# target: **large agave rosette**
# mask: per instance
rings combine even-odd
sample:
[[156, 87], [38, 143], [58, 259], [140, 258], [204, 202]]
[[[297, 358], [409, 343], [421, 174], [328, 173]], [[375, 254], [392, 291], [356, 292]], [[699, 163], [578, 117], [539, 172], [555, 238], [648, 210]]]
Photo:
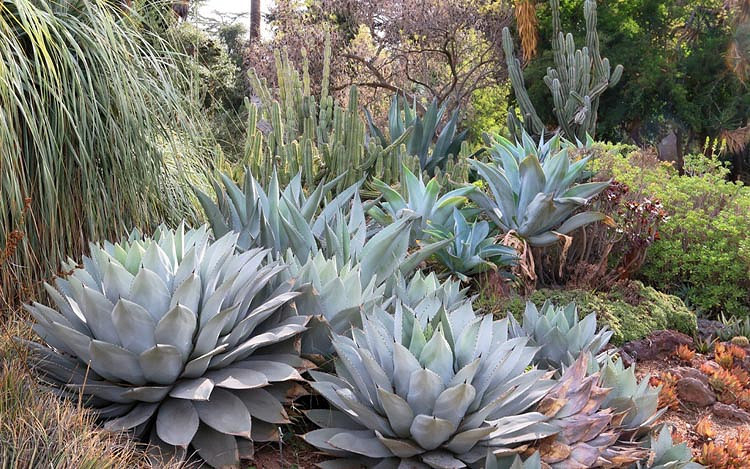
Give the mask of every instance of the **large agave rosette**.
[[276, 439], [277, 424], [288, 422], [282, 403], [296, 388], [293, 380], [302, 380], [297, 369], [304, 365], [296, 349], [296, 337], [304, 330], [309, 317], [298, 315], [291, 301], [297, 294], [289, 283], [279, 283], [276, 278], [285, 265], [267, 261], [267, 252], [259, 249], [236, 253], [237, 234], [229, 234], [211, 243], [206, 227], [187, 231], [181, 226], [175, 232], [161, 227], [151, 239], [134, 233], [129, 240], [117, 244], [91, 245], [91, 256], [83, 258], [83, 268], [72, 267], [71, 275], [45, 287], [56, 309], [37, 303], [26, 306], [36, 321], [34, 328], [49, 346], [28, 343], [38, 361], [38, 371], [60, 396], [75, 399], [82, 398], [112, 430], [131, 430], [178, 454], [191, 445], [211, 466], [236, 467], [241, 457], [252, 456], [254, 440]]
[[321, 428], [302, 436], [306, 441], [329, 454], [347, 460], [328, 462], [326, 467], [353, 467], [354, 461], [365, 466], [394, 467], [407, 462], [412, 467], [451, 468], [479, 464], [485, 460], [488, 449], [514, 448], [525, 442], [551, 435], [551, 427], [545, 424], [543, 414], [523, 413], [541, 398], [551, 386], [543, 371], [527, 369], [537, 349], [526, 346], [526, 338], [508, 339], [507, 320], [493, 321], [491, 317], [476, 317], [468, 301], [446, 308], [439, 304], [434, 309], [431, 295], [429, 300], [411, 308], [396, 297], [385, 304], [392, 314], [379, 307], [362, 316], [362, 329], [353, 329], [351, 338], [335, 334], [332, 342], [337, 353], [336, 376], [312, 371], [313, 386], [335, 409], [312, 409], [306, 415]]

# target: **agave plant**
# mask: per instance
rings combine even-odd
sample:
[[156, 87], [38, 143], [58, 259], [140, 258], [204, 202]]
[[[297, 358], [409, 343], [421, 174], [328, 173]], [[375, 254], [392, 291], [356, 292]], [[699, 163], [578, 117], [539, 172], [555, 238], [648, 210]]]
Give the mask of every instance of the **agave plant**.
[[575, 148], [587, 148], [593, 145], [593, 140], [589, 135], [586, 140], [585, 144], [578, 141], [575, 144], [561, 137], [560, 134], [556, 134], [550, 139], [545, 141], [544, 136], [541, 134], [539, 142], [535, 142], [529, 134], [524, 130], [521, 135], [521, 141], [512, 142], [501, 135], [495, 135], [483, 134], [483, 138], [489, 153], [494, 161], [498, 161], [502, 164], [510, 159], [515, 160], [517, 166], [527, 155], [534, 155], [542, 165], [549, 156], [557, 154], [564, 148], [569, 150]]
[[57, 279], [56, 288], [45, 286], [57, 309], [37, 303], [26, 307], [36, 321], [34, 329], [49, 346], [29, 342], [33, 355], [40, 359], [37, 369], [61, 397], [85, 401], [104, 422], [107, 430], [131, 430], [140, 435], [150, 435], [151, 442], [179, 453], [191, 445], [211, 467], [237, 467], [241, 458], [253, 455], [253, 441], [275, 440], [277, 424], [289, 422], [282, 403], [295, 380], [302, 380], [296, 368], [304, 366], [295, 347], [295, 339], [305, 328], [309, 316], [299, 316], [290, 301], [298, 295], [289, 282], [275, 285], [284, 265], [266, 261], [269, 251], [256, 249], [237, 254], [237, 234], [230, 233], [211, 243], [206, 227], [185, 231], [182, 225], [175, 232], [161, 227], [151, 239], [135, 233], [119, 244], [92, 245], [81, 269], [69, 265], [71, 276]]
[[650, 387], [648, 376], [642, 379], [639, 383], [635, 375], [635, 366], [626, 368], [621, 360], [614, 361], [609, 357], [601, 369], [599, 386], [611, 389], [601, 404], [605, 407], [613, 409], [615, 413], [622, 415], [620, 425], [622, 433], [630, 439], [636, 439], [644, 437], [649, 432], [656, 421], [667, 409], [658, 409], [660, 387]]
[[267, 193], [251, 173], [246, 171], [242, 190], [226, 174], [219, 174], [223, 185], [213, 182], [217, 203], [197, 188], [195, 192], [216, 237], [220, 237], [231, 231], [238, 233], [238, 249], [245, 250], [258, 247], [270, 248], [275, 255], [282, 255], [290, 248], [300, 260], [305, 260], [318, 249], [325, 227], [337, 213], [342, 211], [352, 218], [351, 224], [357, 228], [364, 224], [364, 210], [357, 193], [359, 184], [348, 187], [321, 208], [326, 196], [339, 181], [340, 177], [326, 184], [321, 183], [309, 195], [305, 194], [301, 180], [301, 174], [297, 174], [283, 190], [279, 186], [278, 179], [274, 171]]
[[290, 265], [287, 275], [299, 284], [307, 285], [296, 300], [297, 305], [301, 310], [315, 315], [310, 323], [310, 328], [303, 337], [302, 351], [311, 354], [329, 355], [333, 353], [330, 337], [332, 331], [339, 334], [346, 334], [353, 327], [361, 326], [360, 315], [362, 309], [369, 309], [376, 301], [381, 300], [384, 294], [385, 284], [376, 285], [376, 277], [371, 277], [368, 282], [363, 278], [361, 265], [348, 262], [341, 264], [335, 258], [328, 258], [320, 251], [303, 265], [292, 255], [287, 258]]
[[469, 195], [495, 224], [506, 232], [512, 232], [533, 246], [544, 246], [554, 244], [560, 237], [590, 223], [608, 219], [603, 213], [588, 211], [573, 214], [586, 205], [589, 200], [607, 187], [609, 182], [596, 182], [575, 184], [590, 157], [571, 162], [566, 147], [541, 161], [539, 152], [530, 153], [518, 160], [519, 155], [510, 151], [500, 152], [498, 161], [486, 163], [475, 160], [470, 162], [487, 184], [492, 197], [478, 190]]
[[540, 453], [535, 451], [533, 454], [524, 460], [519, 455], [503, 456], [499, 457], [489, 452], [485, 461], [484, 469], [543, 469]]
[[436, 179], [431, 179], [425, 186], [421, 174], [418, 178], [405, 165], [402, 170], [402, 176], [401, 193], [382, 181], [375, 179], [374, 184], [381, 193], [385, 201], [378, 206], [372, 207], [367, 213], [381, 225], [387, 225], [402, 217], [406, 213], [416, 213], [420, 219], [420, 223], [414, 225], [413, 239], [421, 239], [424, 234], [424, 230], [431, 226], [436, 227], [442, 227], [449, 223], [453, 210], [467, 202], [467, 196], [476, 190], [476, 186], [467, 186], [452, 190], [440, 197], [440, 186]]
[[555, 469], [602, 467], [629, 467], [649, 456], [648, 450], [638, 443], [622, 438], [621, 422], [625, 416], [621, 413], [615, 413], [604, 404], [609, 390], [598, 385], [599, 378], [598, 373], [587, 375], [589, 355], [583, 354], [563, 374], [556, 386], [540, 401], [535, 410], [548, 417], [546, 423], [556, 429], [554, 440], [540, 444], [541, 459], [546, 466]]
[[443, 169], [451, 156], [455, 158], [459, 153], [461, 146], [467, 135], [467, 129], [456, 134], [459, 113], [459, 109], [454, 110], [449, 120], [440, 132], [434, 146], [432, 141], [437, 133], [437, 128], [441, 121], [446, 110], [445, 104], [439, 107], [435, 99], [421, 118], [417, 113], [415, 104], [411, 108], [406, 104], [401, 108], [399, 96], [394, 95], [389, 112], [389, 123], [388, 136], [376, 126], [370, 112], [365, 110], [370, 136], [378, 139], [384, 148], [389, 146], [396, 141], [412, 126], [413, 130], [406, 140], [407, 153], [418, 157], [421, 170], [433, 176], [436, 168]]
[[490, 316], [476, 317], [470, 307], [448, 311], [441, 307], [433, 317], [423, 308], [411, 309], [396, 299], [393, 316], [380, 307], [363, 316], [361, 329], [353, 329], [352, 338], [339, 335], [332, 337], [337, 354], [336, 376], [318, 372], [310, 372], [314, 380], [311, 384], [335, 409], [310, 410], [306, 415], [321, 428], [302, 436], [307, 442], [331, 455], [344, 458], [349, 467], [360, 464], [370, 467], [415, 467], [454, 468], [478, 463], [486, 458], [488, 450], [517, 447], [523, 443], [552, 435], [555, 428], [545, 423], [543, 414], [523, 412], [542, 398], [551, 386], [543, 371], [527, 370], [536, 349], [526, 346], [526, 338], [508, 339], [507, 320], [493, 321]]
[[580, 356], [589, 354], [598, 355], [598, 362], [604, 362], [607, 357], [606, 353], [598, 354], [609, 342], [613, 334], [605, 325], [597, 332], [596, 314], [592, 313], [579, 321], [576, 303], [570, 303], [565, 308], [557, 307], [548, 300], [543, 305], [540, 311], [533, 302], [527, 302], [523, 317], [523, 325], [519, 324], [512, 315], [508, 313], [508, 318], [510, 322], [510, 334], [515, 337], [530, 337], [532, 343], [542, 347], [536, 356], [536, 363], [543, 368], [560, 370], [565, 367], [572, 365]]
[[662, 425], [657, 437], [653, 434], [650, 438], [650, 448], [653, 454], [653, 458], [650, 464], [643, 464], [638, 467], [646, 467], [650, 469], [700, 469], [705, 467], [697, 463], [691, 462], [692, 458], [692, 453], [685, 442], [675, 445], [673, 443], [671, 431], [668, 425]]
[[453, 218], [453, 226], [451, 230], [437, 229], [428, 232], [437, 240], [449, 240], [450, 244], [436, 253], [437, 259], [452, 273], [462, 280], [467, 281], [468, 276], [511, 264], [517, 257], [516, 252], [513, 248], [497, 243], [495, 237], [490, 235], [490, 227], [488, 222], [481, 220], [469, 224], [463, 215], [459, 210], [454, 209]]

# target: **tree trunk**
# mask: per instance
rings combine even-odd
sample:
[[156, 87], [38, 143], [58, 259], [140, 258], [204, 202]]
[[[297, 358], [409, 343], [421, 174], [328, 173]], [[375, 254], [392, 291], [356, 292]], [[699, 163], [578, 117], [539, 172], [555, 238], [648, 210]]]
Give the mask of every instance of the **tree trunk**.
[[250, 23], [250, 41], [257, 40], [260, 38], [261, 14], [261, 0], [251, 0]]

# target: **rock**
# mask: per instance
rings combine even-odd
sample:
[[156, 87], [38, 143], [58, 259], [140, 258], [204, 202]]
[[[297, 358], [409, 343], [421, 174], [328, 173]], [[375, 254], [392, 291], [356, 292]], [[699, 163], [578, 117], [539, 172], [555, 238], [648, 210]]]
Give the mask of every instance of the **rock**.
[[669, 132], [658, 144], [658, 156], [660, 160], [673, 162], [679, 165], [681, 159], [678, 136], [672, 128]]
[[698, 328], [697, 329], [699, 337], [703, 340], [710, 340], [718, 335], [719, 332], [725, 327], [724, 324], [719, 321], [704, 319], [698, 319], [697, 324]]
[[734, 405], [730, 405], [719, 402], [716, 402], [712, 408], [714, 415], [721, 418], [737, 420], [744, 423], [750, 423], [750, 414], [744, 410]]
[[678, 380], [676, 384], [676, 388], [678, 396], [682, 402], [693, 404], [700, 407], [705, 407], [714, 404], [716, 401], [716, 397], [713, 391], [699, 379], [689, 377], [685, 377]]
[[657, 358], [663, 354], [671, 353], [675, 350], [677, 346], [683, 344], [691, 346], [693, 342], [692, 338], [685, 334], [676, 331], [668, 330], [659, 330], [651, 334], [646, 338], [629, 342], [622, 347], [623, 351], [636, 360], [647, 360]]
[[695, 368], [682, 366], [669, 369], [668, 372], [674, 374], [678, 379], [685, 378], [691, 378], [696, 379], [700, 381], [709, 388], [708, 377], [699, 370]]

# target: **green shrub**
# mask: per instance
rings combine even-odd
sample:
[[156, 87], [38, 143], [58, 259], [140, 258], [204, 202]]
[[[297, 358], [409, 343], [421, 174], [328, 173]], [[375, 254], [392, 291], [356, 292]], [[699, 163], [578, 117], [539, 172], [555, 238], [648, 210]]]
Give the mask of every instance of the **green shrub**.
[[726, 181], [728, 170], [714, 158], [707, 158], [701, 155], [693, 155], [685, 157], [685, 174], [681, 175], [669, 164], [657, 161], [640, 152], [633, 152], [627, 155], [617, 152], [609, 152], [598, 160], [599, 168], [632, 189], [661, 200], [670, 218], [661, 224], [659, 239], [650, 248], [640, 275], [645, 282], [659, 290], [679, 295], [696, 311], [715, 318], [720, 312], [736, 316], [747, 316], [750, 312], [750, 239], [747, 234], [750, 229], [750, 189], [739, 182]]
[[[608, 326], [614, 333], [612, 340], [617, 345], [644, 337], [655, 330], [672, 329], [692, 335], [697, 327], [695, 314], [677, 297], [660, 292], [637, 281], [617, 284], [610, 292], [594, 292], [576, 289], [564, 290], [544, 289], [534, 292], [528, 299], [539, 306], [549, 299], [556, 304], [567, 304], [574, 301], [578, 307], [580, 316], [584, 316], [590, 313], [596, 313], [600, 324]], [[523, 314], [526, 300], [518, 296], [505, 303], [506, 310], [519, 317]], [[504, 311], [494, 308], [496, 314], [504, 315]], [[486, 302], [486, 298], [479, 301]]]

